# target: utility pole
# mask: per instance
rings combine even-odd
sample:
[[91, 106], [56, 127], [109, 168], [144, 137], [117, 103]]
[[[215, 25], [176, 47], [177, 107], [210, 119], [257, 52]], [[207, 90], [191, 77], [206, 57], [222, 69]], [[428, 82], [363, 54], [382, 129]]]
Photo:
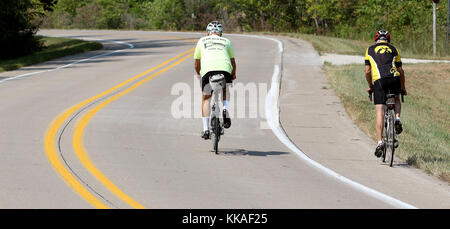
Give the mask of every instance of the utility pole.
[[436, 56], [436, 6], [437, 4], [434, 0], [433, 2], [433, 56]]
[[448, 57], [449, 53], [449, 35], [450, 19], [450, 0], [448, 0], [448, 5], [447, 20], [447, 31], [446, 42], [447, 40], [446, 45], [446, 53]]

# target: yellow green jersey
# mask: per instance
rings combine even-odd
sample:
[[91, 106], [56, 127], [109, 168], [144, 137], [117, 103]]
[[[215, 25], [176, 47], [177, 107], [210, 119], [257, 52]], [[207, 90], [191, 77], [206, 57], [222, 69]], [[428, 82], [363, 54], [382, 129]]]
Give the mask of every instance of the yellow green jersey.
[[232, 47], [231, 42], [226, 38], [215, 35], [211, 35], [200, 38], [197, 44], [194, 54], [194, 59], [200, 59], [200, 64], [201, 68], [200, 72], [201, 76], [205, 75], [207, 72], [214, 71], [225, 71], [231, 73], [233, 69], [231, 63], [230, 58], [234, 58], [234, 51]]

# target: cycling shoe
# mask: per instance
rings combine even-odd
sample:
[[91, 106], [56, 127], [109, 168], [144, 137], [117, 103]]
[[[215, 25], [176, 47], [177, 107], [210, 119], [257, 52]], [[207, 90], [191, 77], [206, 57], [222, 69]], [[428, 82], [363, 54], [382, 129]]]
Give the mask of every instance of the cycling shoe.
[[223, 111], [223, 115], [224, 125], [223, 123], [224, 128], [229, 128], [231, 125], [231, 119], [230, 119], [228, 111], [224, 109]]
[[375, 156], [379, 158], [383, 154], [384, 148], [384, 144], [379, 144], [376, 149], [374, 155], [375, 153]]
[[205, 131], [204, 130], [201, 137], [206, 140], [210, 139], [210, 131], [208, 130]]

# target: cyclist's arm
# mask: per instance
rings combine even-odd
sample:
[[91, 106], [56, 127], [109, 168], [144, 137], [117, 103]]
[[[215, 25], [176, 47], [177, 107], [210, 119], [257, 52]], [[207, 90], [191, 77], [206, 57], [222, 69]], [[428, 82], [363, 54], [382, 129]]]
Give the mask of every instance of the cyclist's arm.
[[366, 90], [369, 92], [372, 89], [373, 85], [372, 83], [371, 68], [370, 58], [368, 53], [369, 49], [369, 48], [366, 49], [365, 58], [365, 74], [366, 80], [369, 86], [370, 87]]
[[230, 58], [231, 63], [233, 68], [232, 72], [231, 76], [232, 74], [232, 80], [235, 80], [236, 78], [236, 65], [235, 58]]
[[200, 59], [195, 59], [195, 70], [198, 75], [200, 75], [201, 66], [200, 61]]
[[372, 89], [373, 85], [372, 82], [371, 69], [371, 65], [365, 65], [365, 74], [366, 80], [369, 86], [368, 91]]
[[197, 43], [194, 53], [195, 66], [194, 67], [197, 74], [198, 75], [200, 75], [201, 66], [200, 61], [202, 55], [201, 54], [201, 38]]
[[234, 48], [233, 50], [231, 42], [228, 41], [227, 46], [227, 51], [230, 58], [230, 61], [233, 69], [232, 70], [231, 77], [232, 75], [232, 80], [235, 80], [236, 78], [236, 66], [235, 57]]
[[400, 78], [401, 88], [404, 92], [404, 96], [405, 95], [407, 94], [405, 86], [405, 78], [404, 71], [402, 67], [402, 63], [399, 51], [397, 50], [399, 49], [395, 49], [395, 51], [396, 55], [394, 60], [397, 70], [400, 74]]

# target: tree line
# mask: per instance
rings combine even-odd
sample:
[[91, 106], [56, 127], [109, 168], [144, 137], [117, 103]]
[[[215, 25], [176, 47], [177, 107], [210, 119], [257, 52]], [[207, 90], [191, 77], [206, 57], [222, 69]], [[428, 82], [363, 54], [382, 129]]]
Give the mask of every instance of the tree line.
[[[423, 33], [431, 29], [432, 15], [432, 0], [285, 0], [59, 0], [54, 11], [47, 17], [45, 27], [65, 28], [133, 29], [195, 30], [203, 30], [208, 22], [216, 19], [222, 22], [229, 31], [257, 31], [296, 32], [326, 34], [341, 36], [357, 37], [369, 30], [372, 37], [373, 30], [385, 28], [402, 35], [416, 32]], [[438, 21], [441, 26], [445, 26], [446, 20], [446, 1], [441, 1], [438, 6]]]
[[[116, 29], [139, 30], [164, 30], [203, 31], [209, 21], [218, 20], [224, 25], [226, 32], [247, 32], [256, 31], [289, 32], [316, 34], [363, 40], [371, 40], [375, 32], [380, 29], [385, 29], [391, 32], [394, 42], [416, 46], [425, 50], [431, 47], [432, 33], [432, 0], [426, 0], [16, 0], [12, 1], [2, 0], [2, 4], [9, 5], [20, 2], [34, 5], [24, 10], [34, 14], [30, 24], [47, 28], [82, 29]], [[438, 20], [438, 41], [444, 42], [446, 27], [447, 0], [438, 4], [437, 14]], [[2, 19], [0, 27], [7, 22]]]

